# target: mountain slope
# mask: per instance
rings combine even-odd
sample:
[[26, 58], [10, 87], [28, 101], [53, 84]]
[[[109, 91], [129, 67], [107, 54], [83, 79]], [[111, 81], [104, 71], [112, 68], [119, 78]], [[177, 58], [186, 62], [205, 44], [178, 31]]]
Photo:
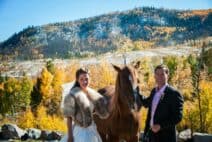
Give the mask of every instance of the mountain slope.
[[57, 23], [34, 27], [34, 26], [29, 27], [18, 33], [13, 35], [7, 40], [0, 44], [0, 56], [2, 60], [13, 59], [24, 60], [46, 58], [50, 57], [53, 58], [66, 58], [90, 56], [118, 50], [126, 46], [134, 50], [147, 44], [147, 47], [155, 47], [161, 45], [165, 46], [168, 45], [179, 44], [191, 39], [198, 39], [212, 36], [212, 9], [207, 10], [189, 11], [184, 11], [160, 9], [145, 7], [143, 8], [136, 8], [132, 10], [121, 12], [116, 12], [85, 19], [81, 19], [76, 21]]

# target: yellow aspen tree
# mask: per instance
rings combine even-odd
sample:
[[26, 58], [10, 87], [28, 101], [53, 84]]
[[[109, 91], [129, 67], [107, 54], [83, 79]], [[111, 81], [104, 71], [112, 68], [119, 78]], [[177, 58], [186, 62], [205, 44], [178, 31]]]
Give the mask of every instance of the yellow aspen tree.
[[200, 94], [202, 99], [201, 101], [202, 109], [203, 123], [203, 127], [205, 132], [212, 133], [212, 122], [211, 124], [212, 120], [212, 88], [211, 90], [212, 82], [210, 81], [202, 80], [200, 83], [200, 91], [201, 89]]
[[20, 92], [21, 88], [20, 81], [14, 78], [10, 78], [5, 82], [4, 87], [3, 97], [4, 103], [4, 112], [7, 113], [11, 113], [13, 114], [19, 110], [20, 110], [19, 105], [19, 101], [18, 101], [20, 96]]
[[28, 108], [24, 114], [19, 116], [18, 121], [18, 125], [22, 128], [32, 128], [36, 126], [35, 123], [36, 125], [35, 121], [35, 118], [33, 114], [34, 113], [32, 113], [30, 108]]
[[55, 69], [55, 72], [52, 83], [53, 90], [53, 94], [51, 96], [51, 103], [49, 105], [49, 109], [48, 107], [49, 111], [48, 109], [49, 114], [53, 115], [54, 114], [60, 114], [60, 105], [62, 97], [62, 86], [61, 86], [63, 82], [64, 78], [64, 75], [63, 70], [57, 69]]
[[105, 62], [102, 62], [100, 65], [96, 66], [90, 66], [90, 70], [91, 82], [91, 86], [98, 89], [101, 88], [102, 88], [109, 85], [114, 85], [115, 83], [116, 76], [115, 75], [115, 70], [114, 72], [112, 66]]
[[66, 66], [64, 73], [65, 71], [65, 75], [64, 82], [70, 82], [75, 80], [75, 76], [76, 70], [80, 68], [79, 63], [79, 62], [74, 61], [71, 63], [70, 64], [67, 68]]
[[51, 121], [48, 116], [46, 112], [46, 108], [45, 107], [40, 105], [37, 110], [37, 112], [36, 117], [37, 115], [36, 120], [36, 126], [40, 129], [50, 129], [51, 127]]
[[46, 105], [49, 103], [51, 95], [53, 92], [52, 86], [51, 85], [53, 78], [52, 74], [49, 72], [48, 71], [46, 68], [44, 68], [41, 73], [40, 80], [40, 84], [41, 82], [40, 87], [40, 92], [42, 96], [42, 102]]

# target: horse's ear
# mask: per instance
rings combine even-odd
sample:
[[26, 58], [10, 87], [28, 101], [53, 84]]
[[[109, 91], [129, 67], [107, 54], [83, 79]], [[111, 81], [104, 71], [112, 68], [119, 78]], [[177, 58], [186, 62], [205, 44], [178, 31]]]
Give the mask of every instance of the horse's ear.
[[113, 68], [118, 72], [122, 71], [121, 70], [121, 68], [116, 65], [112, 64]]

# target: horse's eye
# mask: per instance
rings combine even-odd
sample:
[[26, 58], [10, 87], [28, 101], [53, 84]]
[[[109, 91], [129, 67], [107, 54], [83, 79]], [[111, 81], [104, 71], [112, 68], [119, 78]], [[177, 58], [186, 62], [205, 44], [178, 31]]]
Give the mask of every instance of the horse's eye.
[[137, 77], [137, 83], [140, 83], [140, 81]]

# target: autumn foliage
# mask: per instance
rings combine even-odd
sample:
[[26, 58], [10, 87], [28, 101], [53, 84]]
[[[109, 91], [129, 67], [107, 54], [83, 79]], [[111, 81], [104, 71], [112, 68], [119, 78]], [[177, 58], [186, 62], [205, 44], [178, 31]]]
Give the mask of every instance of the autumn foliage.
[[[62, 90], [61, 85], [68, 82], [74, 81], [76, 70], [81, 66], [79, 62], [71, 62], [70, 65], [64, 68], [60, 68], [55, 66], [48, 66], [44, 68], [38, 77], [34, 82], [26, 77], [20, 79], [12, 78], [6, 78], [0, 82], [0, 111], [2, 120], [1, 123], [6, 122], [6, 120], [16, 122], [21, 128], [30, 128], [32, 127], [42, 129], [65, 131], [67, 130], [65, 121], [61, 113], [60, 108]], [[153, 69], [158, 64], [162, 62], [168, 66], [170, 70], [170, 76], [169, 83], [179, 90], [182, 94], [185, 100], [183, 114], [183, 121], [178, 125], [178, 129], [181, 130], [187, 128], [191, 128], [192, 132], [199, 131], [211, 133], [212, 131], [212, 95], [211, 97], [212, 92], [211, 85], [212, 87], [212, 82], [208, 76], [208, 72], [207, 67], [201, 68], [200, 72], [199, 89], [199, 95], [201, 99], [200, 103], [201, 107], [201, 113], [199, 108], [199, 102], [198, 97], [195, 93], [194, 85], [195, 83], [192, 75], [196, 73], [191, 62], [197, 60], [196, 56], [183, 57], [168, 56], [160, 59], [148, 58], [139, 59], [131, 64], [135, 64], [137, 61], [141, 61], [137, 70], [138, 75], [140, 91], [147, 96], [150, 94], [151, 89], [155, 86]], [[112, 65], [106, 62], [103, 62], [97, 65], [87, 65], [86, 67], [90, 70], [91, 82], [91, 87], [98, 89], [108, 85], [113, 85], [116, 77], [116, 72], [113, 70]], [[141, 131], [144, 128], [146, 116], [146, 110], [142, 108], [141, 110]], [[203, 124], [200, 124], [199, 114], [201, 114]], [[8, 119], [12, 117], [14, 119]]]

